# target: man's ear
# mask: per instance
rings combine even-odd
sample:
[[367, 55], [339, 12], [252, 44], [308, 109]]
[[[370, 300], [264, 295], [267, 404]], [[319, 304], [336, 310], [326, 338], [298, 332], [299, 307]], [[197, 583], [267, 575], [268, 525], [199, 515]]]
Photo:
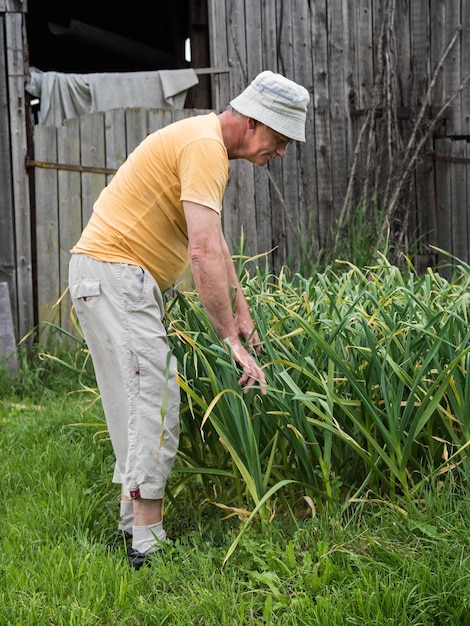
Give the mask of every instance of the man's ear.
[[254, 118], [247, 118], [248, 120], [248, 129], [250, 130], [254, 130], [258, 124], [258, 121], [253, 119]]

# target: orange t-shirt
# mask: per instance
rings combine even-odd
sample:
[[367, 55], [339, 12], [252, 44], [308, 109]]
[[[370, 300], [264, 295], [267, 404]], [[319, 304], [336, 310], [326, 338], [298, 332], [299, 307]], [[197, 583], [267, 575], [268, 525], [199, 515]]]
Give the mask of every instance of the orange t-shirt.
[[214, 112], [181, 120], [149, 135], [128, 157], [94, 204], [92, 215], [78, 242], [70, 252], [78, 254], [82, 253], [101, 261], [130, 263], [144, 267], [154, 276], [162, 291], [171, 286], [182, 272], [188, 260], [187, 249], [188, 245], [187, 228], [182, 202], [188, 201], [204, 205], [220, 213], [222, 209], [222, 200], [229, 174], [228, 155], [224, 144], [219, 120]]

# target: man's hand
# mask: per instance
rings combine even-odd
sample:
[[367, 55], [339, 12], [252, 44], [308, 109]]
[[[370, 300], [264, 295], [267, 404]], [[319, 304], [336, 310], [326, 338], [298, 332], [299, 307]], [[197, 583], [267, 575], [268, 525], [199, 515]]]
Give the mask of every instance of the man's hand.
[[242, 339], [249, 348], [255, 351], [259, 354], [262, 352], [263, 346], [257, 331], [255, 329], [251, 318], [247, 312], [246, 319], [241, 320], [239, 315], [235, 315], [234, 320], [234, 325], [238, 332], [238, 336]]
[[243, 346], [239, 340], [233, 340], [227, 339], [226, 343], [230, 346], [233, 357], [243, 370], [243, 374], [238, 381], [239, 386], [244, 386], [244, 393], [246, 393], [255, 386], [259, 386], [262, 395], [267, 395], [266, 385], [266, 381], [264, 373], [255, 360]]

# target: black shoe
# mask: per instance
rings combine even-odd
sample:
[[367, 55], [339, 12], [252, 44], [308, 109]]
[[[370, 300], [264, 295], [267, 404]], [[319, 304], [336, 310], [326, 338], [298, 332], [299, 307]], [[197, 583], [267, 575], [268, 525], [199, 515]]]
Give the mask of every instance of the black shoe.
[[154, 552], [146, 554], [142, 553], [135, 549], [130, 546], [127, 551], [128, 561], [130, 566], [134, 568], [135, 570], [139, 570], [143, 565], [150, 565], [152, 561], [152, 558], [156, 553], [161, 551], [160, 547]]
[[111, 549], [117, 549], [123, 546], [128, 547], [132, 542], [133, 537], [132, 534], [124, 530], [116, 529], [109, 540], [107, 545]]

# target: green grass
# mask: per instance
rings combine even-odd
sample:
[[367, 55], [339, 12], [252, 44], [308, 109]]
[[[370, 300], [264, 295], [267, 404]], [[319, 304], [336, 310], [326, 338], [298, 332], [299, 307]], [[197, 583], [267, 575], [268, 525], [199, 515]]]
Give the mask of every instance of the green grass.
[[[209, 501], [222, 503], [225, 491], [216, 492], [216, 482], [208, 502], [205, 484], [197, 473], [180, 484], [178, 471], [171, 477], [171, 497], [166, 499], [165, 527], [176, 543], [155, 559], [154, 567], [135, 572], [129, 568], [123, 550], [112, 551], [105, 545], [116, 524], [118, 496], [116, 487], [111, 485], [113, 459], [99, 402], [89, 406], [89, 394], [75, 394], [76, 377], [55, 363], [34, 360], [23, 364], [19, 380], [11, 384], [4, 373], [0, 380], [0, 459], [1, 473], [0, 542], [0, 624], [9, 626], [112, 625], [295, 625], [464, 625], [470, 623], [470, 503], [465, 486], [448, 473], [421, 486], [411, 502], [379, 500], [366, 493], [341, 503], [312, 501], [301, 518], [282, 507], [281, 493], [272, 497], [268, 524], [255, 517], [249, 526], [242, 527], [246, 516], [229, 514]], [[238, 543], [229, 560], [225, 559], [238, 536]]]

